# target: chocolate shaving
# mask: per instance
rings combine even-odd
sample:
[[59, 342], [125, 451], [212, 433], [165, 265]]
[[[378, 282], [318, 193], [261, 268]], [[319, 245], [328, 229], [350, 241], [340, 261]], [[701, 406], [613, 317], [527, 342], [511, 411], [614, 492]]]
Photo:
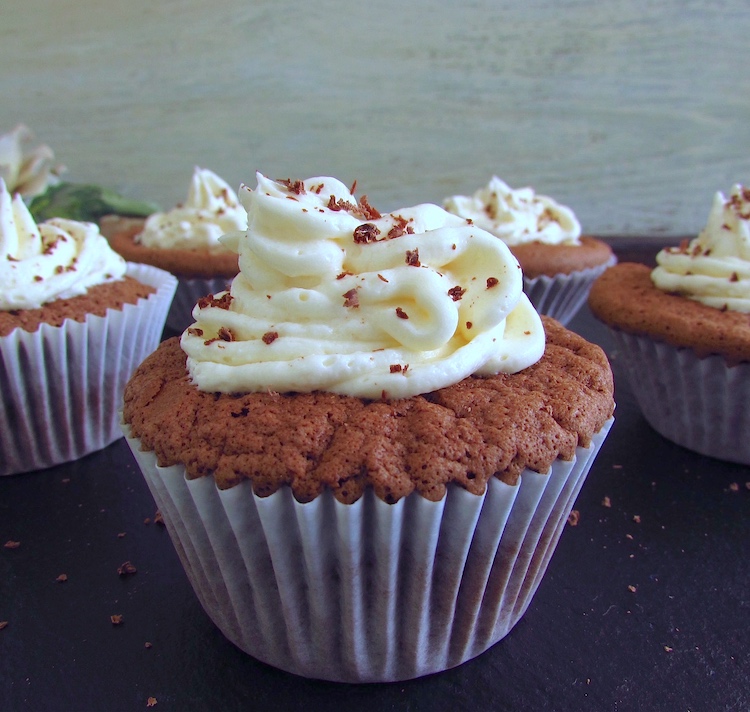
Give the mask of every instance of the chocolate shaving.
[[349, 308], [359, 308], [359, 299], [357, 290], [355, 288], [348, 291], [342, 295], [345, 299], [343, 306]]
[[401, 307], [397, 307], [395, 311], [398, 318], [403, 319], [409, 319], [408, 315]]
[[136, 573], [137, 571], [136, 567], [129, 561], [126, 561], [117, 568], [118, 575], [123, 576], [132, 575]]
[[363, 195], [358, 202], [359, 209], [365, 219], [372, 220], [379, 219], [381, 216], [380, 212], [369, 204], [368, 200], [366, 195]]
[[291, 192], [297, 195], [305, 194], [304, 181], [300, 180], [282, 179], [277, 181], [279, 183], [283, 185]]
[[493, 277], [489, 277], [486, 282], [486, 287], [487, 289], [491, 289], [498, 285], [499, 281], [497, 278]]
[[350, 213], [360, 214], [358, 206], [342, 199], [337, 200], [333, 194], [332, 194], [327, 205], [328, 209], [337, 212], [343, 210]]
[[388, 235], [388, 239], [393, 239], [397, 238], [401, 236], [407, 232], [407, 228], [408, 222], [403, 216], [393, 216], [395, 222], [391, 229], [389, 230]]
[[377, 236], [380, 235], [380, 229], [375, 225], [371, 223], [364, 223], [356, 227], [353, 232], [353, 238], [355, 243], [360, 244], [367, 244], [377, 241]]
[[269, 345], [275, 341], [279, 336], [278, 332], [274, 331], [270, 331], [265, 333], [262, 337], [262, 341], [267, 345]]
[[236, 339], [233, 333], [229, 328], [221, 326], [218, 331], [217, 334], [218, 339], [227, 342], [232, 342]]
[[448, 290], [448, 294], [452, 299], [453, 301], [457, 301], [461, 300], [466, 291], [467, 290], [458, 285]]
[[202, 297], [198, 300], [198, 306], [202, 309], [213, 307], [228, 310], [233, 299], [232, 295], [228, 292], [226, 292], [219, 298], [215, 298], [213, 294]]
[[408, 250], [406, 252], [406, 256], [405, 261], [407, 265], [415, 267], [421, 267], [421, 263], [419, 259], [419, 253], [418, 249], [412, 250], [414, 251]]

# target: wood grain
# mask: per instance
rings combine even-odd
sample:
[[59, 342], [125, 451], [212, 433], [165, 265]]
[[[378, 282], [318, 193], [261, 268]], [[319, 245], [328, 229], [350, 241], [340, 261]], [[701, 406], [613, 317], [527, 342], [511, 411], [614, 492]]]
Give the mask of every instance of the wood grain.
[[383, 0], [375, 5], [323, 0], [309, 6], [284, 0], [236, 3], [189, 0], [61, 3], [12, 0], [4, 4], [0, 26], [0, 132], [24, 121], [67, 167], [70, 181], [105, 183], [133, 197], [154, 199], [166, 208], [183, 199], [194, 164], [213, 169], [232, 184], [253, 183], [255, 169], [275, 177], [335, 176], [348, 183], [355, 180], [378, 208], [391, 209], [473, 191], [496, 173], [516, 188], [527, 184], [572, 206], [590, 234], [693, 234], [703, 226], [715, 190], [728, 191], [734, 182], [750, 183], [750, 44], [750, 5], [744, 0], [705, 3], [692, 0], [636, 1], [618, 5], [587, 0], [536, 0], [513, 4], [477, 0], [459, 4]]

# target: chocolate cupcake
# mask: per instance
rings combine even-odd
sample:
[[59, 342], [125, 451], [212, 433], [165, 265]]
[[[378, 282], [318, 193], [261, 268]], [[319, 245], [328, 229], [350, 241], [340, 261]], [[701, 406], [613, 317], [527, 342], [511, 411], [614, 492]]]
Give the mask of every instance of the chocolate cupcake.
[[56, 218], [36, 225], [19, 195], [12, 197], [0, 180], [0, 324], [0, 475], [15, 474], [66, 462], [102, 448], [121, 436], [118, 416], [123, 389], [135, 366], [158, 345], [176, 280], [166, 272], [142, 265], [129, 265], [111, 249], [94, 224]]
[[564, 324], [569, 322], [585, 301], [591, 284], [604, 270], [616, 262], [611, 248], [604, 242], [593, 237], [581, 234], [581, 227], [573, 211], [547, 196], [538, 195], [529, 187], [514, 190], [494, 175], [488, 185], [479, 189], [471, 196], [455, 196], [445, 199], [444, 206], [449, 212], [465, 218], [504, 241], [521, 265], [524, 276], [524, 290], [540, 313], [551, 316]]
[[198, 299], [202, 296], [224, 290], [238, 271], [237, 255], [222, 244], [219, 239], [223, 234], [246, 228], [247, 220], [245, 210], [240, 204], [234, 191], [219, 176], [208, 170], [195, 167], [186, 201], [169, 211], [156, 213], [144, 220], [105, 217], [102, 221], [102, 230], [108, 237], [113, 248], [128, 261], [154, 265], [177, 276], [180, 282], [166, 324], [175, 331], [182, 331], [191, 321], [191, 312]]
[[247, 232], [226, 240], [238, 250], [240, 270], [229, 291], [199, 301], [194, 322], [178, 339], [168, 340], [140, 366], [125, 390], [124, 429], [198, 597], [209, 615], [229, 639], [256, 658], [300, 675], [348, 682], [399, 680], [440, 671], [471, 659], [502, 638], [524, 613], [543, 574], [577, 494], [609, 427], [614, 406], [612, 375], [603, 351], [551, 320], [542, 320], [524, 295], [519, 265], [502, 241], [435, 206], [425, 205], [382, 215], [333, 178], [273, 182], [259, 175], [257, 190], [241, 190], [249, 219]]
[[728, 198], [717, 192], [705, 229], [694, 239], [675, 248], [663, 249], [657, 256], [658, 266], [654, 270], [642, 264], [622, 263], [606, 271], [593, 286], [588, 302], [593, 314], [610, 327], [627, 368], [630, 384], [647, 421], [663, 436], [691, 450], [725, 460], [750, 465], [750, 406], [750, 198], [750, 191], [737, 184]]

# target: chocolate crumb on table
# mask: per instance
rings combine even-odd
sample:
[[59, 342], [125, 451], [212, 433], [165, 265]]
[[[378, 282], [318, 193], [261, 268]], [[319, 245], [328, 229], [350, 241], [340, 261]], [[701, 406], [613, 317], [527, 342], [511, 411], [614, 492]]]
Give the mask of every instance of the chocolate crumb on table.
[[136, 567], [129, 561], [126, 561], [118, 567], [117, 571], [120, 576], [124, 576], [131, 575], [137, 573]]
[[113, 625], [116, 626], [123, 624], [124, 620], [122, 615], [120, 614], [114, 614], [110, 616], [110, 620]]

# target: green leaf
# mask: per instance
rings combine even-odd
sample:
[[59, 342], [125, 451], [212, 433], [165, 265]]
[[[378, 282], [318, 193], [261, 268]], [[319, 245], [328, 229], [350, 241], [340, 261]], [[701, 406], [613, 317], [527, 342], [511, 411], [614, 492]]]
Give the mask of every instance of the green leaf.
[[97, 222], [103, 215], [112, 214], [133, 217], [145, 217], [159, 210], [159, 206], [153, 203], [126, 198], [109, 189], [97, 185], [62, 182], [48, 188], [46, 192], [34, 198], [28, 209], [38, 223], [56, 216], [81, 221]]

